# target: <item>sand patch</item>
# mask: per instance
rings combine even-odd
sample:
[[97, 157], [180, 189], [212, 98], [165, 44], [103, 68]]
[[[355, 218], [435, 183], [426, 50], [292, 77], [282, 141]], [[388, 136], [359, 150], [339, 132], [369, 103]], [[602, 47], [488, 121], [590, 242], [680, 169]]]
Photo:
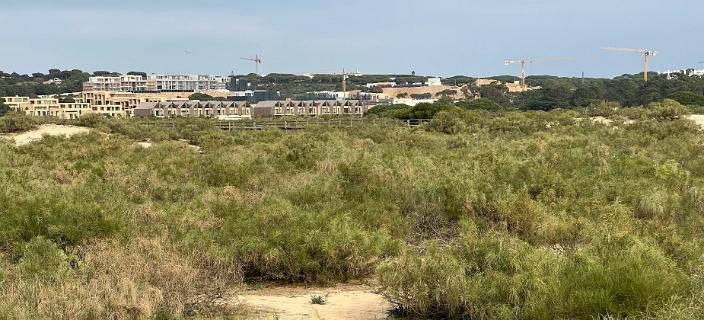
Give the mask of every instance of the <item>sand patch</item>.
[[[367, 286], [359, 285], [350, 285], [331, 288], [276, 288], [246, 293], [236, 297], [236, 303], [250, 309], [254, 310], [256, 319], [270, 319], [275, 318], [282, 319], [358, 319], [362, 320], [371, 319], [388, 319], [388, 312], [392, 307], [390, 303]], [[311, 303], [311, 296], [327, 294], [326, 303], [322, 305]]]
[[74, 126], [49, 124], [44, 124], [33, 130], [25, 132], [6, 134], [0, 135], [0, 138], [13, 140], [18, 147], [32, 142], [41, 140], [44, 135], [55, 136], [64, 136], [68, 137], [74, 135], [87, 133], [91, 130], [89, 128]]
[[694, 122], [703, 129], [704, 129], [704, 115], [698, 115], [694, 114], [696, 115], [690, 115], [686, 118]]

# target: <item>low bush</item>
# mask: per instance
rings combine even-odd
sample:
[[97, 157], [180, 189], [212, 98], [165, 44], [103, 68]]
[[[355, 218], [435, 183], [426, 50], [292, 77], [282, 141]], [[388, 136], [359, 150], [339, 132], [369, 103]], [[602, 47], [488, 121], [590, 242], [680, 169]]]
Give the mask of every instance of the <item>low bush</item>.
[[24, 115], [24, 114], [13, 112], [8, 112], [8, 113], [0, 117], [0, 133], [9, 133], [25, 131], [35, 128], [39, 122], [37, 118]]

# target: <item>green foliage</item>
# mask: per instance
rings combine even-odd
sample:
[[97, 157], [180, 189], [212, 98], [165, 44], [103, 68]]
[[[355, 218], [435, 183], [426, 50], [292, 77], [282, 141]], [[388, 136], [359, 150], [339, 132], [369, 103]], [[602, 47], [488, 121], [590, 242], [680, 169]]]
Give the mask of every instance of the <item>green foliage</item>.
[[328, 293], [324, 295], [315, 295], [311, 296], [311, 304], [318, 305], [325, 305], [327, 302]]
[[9, 109], [9, 107], [4, 103], [5, 101], [4, 99], [0, 98], [0, 116], [1, 116], [7, 113]]
[[410, 97], [417, 100], [430, 99], [434, 96], [430, 93], [424, 93], [420, 94], [411, 94]]
[[55, 243], [42, 237], [35, 237], [24, 246], [21, 257], [17, 266], [19, 274], [23, 277], [28, 279], [52, 282], [60, 281], [69, 276], [70, 270], [68, 257]]
[[[397, 306], [396, 311], [412, 317], [489, 319], [696, 318], [703, 313], [702, 292], [704, 241], [704, 152], [701, 127], [686, 119], [687, 109], [671, 99], [636, 108], [623, 108], [617, 103], [598, 103], [579, 110], [519, 111], [499, 109], [489, 100], [462, 103], [375, 107], [363, 124], [342, 128], [319, 127], [295, 131], [221, 131], [208, 119], [111, 119], [88, 116], [70, 123], [91, 126], [93, 133], [66, 138], [51, 136], [21, 147], [0, 141], [0, 318], [169, 318], [200, 312], [187, 299], [203, 292], [220, 292], [258, 281], [332, 283], [377, 278], [381, 292]], [[432, 118], [428, 124], [414, 129], [393, 119]], [[149, 140], [149, 148], [136, 143]]]
[[465, 100], [461, 101], [456, 104], [459, 107], [471, 110], [482, 109], [480, 110], [498, 111], [506, 108], [492, 100], [488, 99], [480, 98], [481, 99], [469, 100]]
[[681, 118], [681, 117], [689, 114], [688, 109], [676, 101], [674, 100], [666, 99], [662, 102], [654, 102], [648, 105], [647, 110], [648, 108], [649, 117], [653, 119], [660, 120], [673, 120]]
[[[48, 74], [36, 73], [32, 75], [21, 75], [16, 73], [8, 74], [4, 74], [0, 79], [0, 96], [26, 96], [49, 95], [82, 91], [83, 82], [87, 81], [91, 74], [76, 69], [63, 71], [58, 69], [50, 69]], [[56, 78], [63, 80], [60, 84], [46, 84], [43, 82]]]
[[38, 120], [34, 117], [27, 116], [21, 113], [15, 112], [9, 112], [0, 118], [0, 133], [10, 133], [24, 131], [34, 128], [38, 124]]
[[689, 105], [704, 106], [704, 95], [696, 94], [692, 92], [688, 91], [679, 91], [673, 93], [668, 96], [668, 98], [676, 101], [684, 105]]
[[397, 104], [393, 105], [379, 105], [372, 108], [364, 116], [373, 116], [393, 118], [401, 118], [405, 116], [411, 108], [410, 106], [403, 104]]
[[211, 96], [207, 94], [201, 93], [193, 93], [187, 98], [190, 100], [209, 101], [214, 100], [214, 97]]

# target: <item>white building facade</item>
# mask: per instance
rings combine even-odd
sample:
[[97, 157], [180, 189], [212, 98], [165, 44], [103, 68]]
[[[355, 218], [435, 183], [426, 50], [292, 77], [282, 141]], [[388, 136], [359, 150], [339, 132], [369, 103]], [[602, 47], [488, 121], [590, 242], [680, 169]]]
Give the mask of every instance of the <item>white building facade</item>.
[[200, 75], [178, 74], [163, 75], [157, 74], [152, 74], [147, 77], [148, 80], [156, 81], [156, 91], [178, 92], [216, 90], [226, 90], [228, 79], [227, 77], [213, 75]]

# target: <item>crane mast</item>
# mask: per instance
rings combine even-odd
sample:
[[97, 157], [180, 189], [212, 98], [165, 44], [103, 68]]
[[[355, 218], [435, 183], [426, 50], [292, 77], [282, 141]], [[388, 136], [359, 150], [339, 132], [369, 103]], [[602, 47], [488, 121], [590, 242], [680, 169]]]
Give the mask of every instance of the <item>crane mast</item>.
[[643, 61], [644, 81], [647, 82], [648, 80], [649, 67], [649, 63], [650, 57], [658, 54], [658, 50], [642, 49], [624, 48], [602, 47], [601, 49], [606, 51], [627, 52], [634, 53], [638, 53], [643, 55]]
[[521, 58], [522, 59], [514, 60], [506, 60], [503, 65], [506, 65], [519, 64], [521, 69], [520, 82], [520, 84], [521, 88], [526, 89], [526, 65], [530, 63], [533, 63], [534, 61]]

